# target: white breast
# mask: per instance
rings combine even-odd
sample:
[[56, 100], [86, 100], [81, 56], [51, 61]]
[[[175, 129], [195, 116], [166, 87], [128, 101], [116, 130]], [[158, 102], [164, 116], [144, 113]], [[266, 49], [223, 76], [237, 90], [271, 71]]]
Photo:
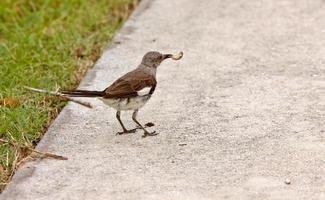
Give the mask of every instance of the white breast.
[[148, 95], [151, 89], [151, 87], [146, 87], [142, 89], [137, 92], [138, 95], [141, 96]]
[[140, 108], [145, 105], [146, 102], [150, 99], [151, 95], [144, 95], [142, 96], [135, 97], [129, 98], [109, 99], [99, 98], [101, 100], [107, 105], [114, 108], [115, 109], [120, 111], [121, 110], [135, 110]]

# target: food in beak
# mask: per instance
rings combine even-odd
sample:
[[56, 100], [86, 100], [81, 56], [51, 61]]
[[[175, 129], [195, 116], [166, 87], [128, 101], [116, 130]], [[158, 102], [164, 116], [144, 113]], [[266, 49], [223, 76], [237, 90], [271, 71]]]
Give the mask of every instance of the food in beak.
[[182, 58], [183, 56], [183, 52], [179, 52], [178, 54], [173, 54], [171, 58], [174, 60], [178, 60]]

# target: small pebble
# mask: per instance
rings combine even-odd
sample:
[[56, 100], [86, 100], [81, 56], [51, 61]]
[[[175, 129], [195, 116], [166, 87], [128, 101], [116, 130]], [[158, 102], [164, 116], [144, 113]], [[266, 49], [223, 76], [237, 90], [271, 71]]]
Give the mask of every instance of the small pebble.
[[145, 124], [145, 126], [150, 127], [154, 126], [154, 123], [150, 122], [149, 122]]
[[288, 179], [285, 179], [284, 183], [285, 181], [285, 184], [290, 185], [291, 183], [290, 179], [286, 178]]

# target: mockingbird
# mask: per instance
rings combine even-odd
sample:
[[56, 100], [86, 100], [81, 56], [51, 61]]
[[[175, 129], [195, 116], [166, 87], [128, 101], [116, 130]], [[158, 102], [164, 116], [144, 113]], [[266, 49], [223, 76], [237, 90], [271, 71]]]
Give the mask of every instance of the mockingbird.
[[[170, 54], [162, 54], [156, 51], [152, 51], [145, 54], [140, 65], [135, 69], [129, 72], [118, 79], [109, 86], [103, 91], [78, 90], [68, 91], [62, 91], [59, 93], [73, 97], [96, 97], [103, 101], [107, 105], [117, 110], [116, 116], [123, 130], [122, 132], [118, 132], [118, 134], [133, 133], [135, 132], [137, 128], [129, 130], [127, 130], [122, 122], [120, 117], [121, 111], [128, 110], [133, 110], [132, 120], [144, 131], [143, 137], [157, 135], [156, 131], [152, 132], [148, 132], [143, 125], [141, 125], [137, 119], [137, 114], [139, 109], [149, 100], [151, 96], [154, 92], [157, 84], [156, 77], [156, 70], [163, 60], [170, 58], [174, 60], [178, 60], [182, 58], [183, 54], [182, 52], [176, 55]], [[148, 123], [148, 126], [154, 124]]]

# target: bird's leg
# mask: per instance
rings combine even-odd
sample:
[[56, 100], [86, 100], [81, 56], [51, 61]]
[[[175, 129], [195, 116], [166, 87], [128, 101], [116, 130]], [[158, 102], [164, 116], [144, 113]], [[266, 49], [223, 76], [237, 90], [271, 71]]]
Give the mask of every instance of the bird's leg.
[[135, 129], [127, 130], [124, 126], [120, 118], [120, 113], [122, 112], [118, 111], [117, 110], [116, 117], [118, 120], [121, 126], [122, 126], [123, 132], [117, 132], [117, 134], [121, 135], [124, 134], [129, 133], [133, 133], [137, 130]]
[[144, 133], [143, 137], [150, 136], [154, 136], [158, 134], [159, 133], [154, 132], [156, 131], [150, 132], [149, 132], [138, 122], [136, 118], [137, 116], [138, 110], [134, 110], [132, 117], [133, 121], [144, 131]]

